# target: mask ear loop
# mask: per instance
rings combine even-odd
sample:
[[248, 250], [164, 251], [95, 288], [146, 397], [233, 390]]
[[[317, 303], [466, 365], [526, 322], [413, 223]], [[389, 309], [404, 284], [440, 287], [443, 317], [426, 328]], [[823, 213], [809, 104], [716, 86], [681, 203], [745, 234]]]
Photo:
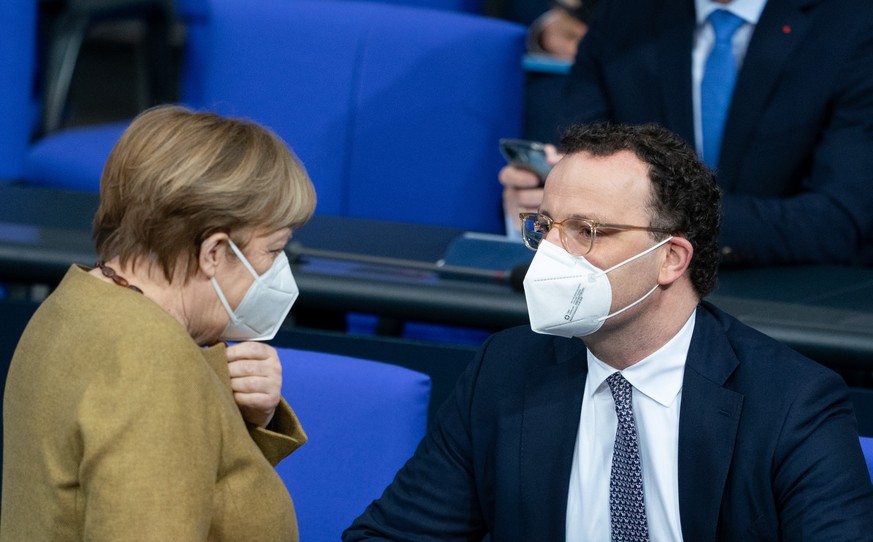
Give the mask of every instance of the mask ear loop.
[[244, 265], [249, 272], [254, 276], [256, 280], [260, 278], [258, 274], [251, 265], [241, 251], [229, 237], [228, 239], [229, 245]]
[[[232, 323], [238, 324], [239, 320], [233, 310], [230, 306], [222, 290], [215, 277], [211, 277], [210, 280], [214, 288]], [[241, 251], [229, 237], [228, 239], [229, 245], [246, 268], [255, 278], [256, 281], [260, 278]]]
[[645, 300], [648, 297], [658, 288], [658, 284], [652, 288], [652, 289], [637, 300], [623, 308], [618, 310], [613, 313], [607, 315], [600, 318], [599, 321], [604, 321], [609, 318], [613, 317], [624, 312]]
[[222, 304], [226, 310], [231, 321], [236, 325], [239, 321], [234, 312], [231, 308], [217, 281], [214, 277], [211, 277], [210, 280]]
[[603, 271], [603, 274], [606, 274], [624, 265], [644, 256], [662, 246], [666, 243], [673, 239], [673, 236], [669, 236], [655, 245], [646, 250], [623, 261]]
[[[603, 272], [603, 275], [617, 268], [641, 257], [655, 250], [669, 241], [674, 237], [672, 235], [646, 250], [624, 261], [617, 264]], [[622, 313], [642, 302], [654, 292], [658, 287], [657, 283], [653, 288], [637, 300], [623, 308], [600, 318], [599, 321], [604, 321], [609, 318], [613, 317]]]

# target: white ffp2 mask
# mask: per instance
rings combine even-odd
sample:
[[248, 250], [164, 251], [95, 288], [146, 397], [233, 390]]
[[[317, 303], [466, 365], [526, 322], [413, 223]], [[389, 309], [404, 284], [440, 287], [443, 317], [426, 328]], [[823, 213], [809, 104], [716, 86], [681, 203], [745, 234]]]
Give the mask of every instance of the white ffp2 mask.
[[621, 262], [606, 270], [601, 270], [580, 256], [574, 256], [555, 244], [546, 241], [540, 244], [523, 282], [531, 327], [534, 332], [565, 337], [580, 337], [589, 335], [599, 330], [605, 320], [629, 309], [642, 301], [657, 289], [657, 284], [649, 291], [636, 301], [613, 313], [609, 313], [612, 302], [612, 290], [607, 273], [653, 251], [673, 238], [669, 237], [650, 248]]
[[211, 278], [212, 284], [229, 317], [229, 322], [221, 336], [222, 340], [242, 341], [246, 340], [263, 341], [270, 340], [275, 336], [299, 294], [298, 288], [290, 268], [290, 264], [284, 251], [278, 255], [269, 269], [263, 274], [259, 276], [237, 246], [229, 239], [229, 245], [255, 279], [235, 311], [230, 306], [215, 278]]

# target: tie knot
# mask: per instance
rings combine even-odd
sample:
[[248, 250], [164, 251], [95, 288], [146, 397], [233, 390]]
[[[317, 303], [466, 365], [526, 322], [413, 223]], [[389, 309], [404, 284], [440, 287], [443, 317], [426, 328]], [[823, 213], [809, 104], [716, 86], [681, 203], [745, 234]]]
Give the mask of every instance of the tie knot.
[[616, 404], [619, 405], [629, 404], [632, 396], [632, 386], [623, 376], [620, 372], [613, 372], [606, 380]]
[[740, 17], [727, 10], [720, 9], [712, 12], [709, 16], [709, 20], [715, 34], [716, 42], [721, 42], [730, 41], [736, 30], [742, 26], [745, 21]]

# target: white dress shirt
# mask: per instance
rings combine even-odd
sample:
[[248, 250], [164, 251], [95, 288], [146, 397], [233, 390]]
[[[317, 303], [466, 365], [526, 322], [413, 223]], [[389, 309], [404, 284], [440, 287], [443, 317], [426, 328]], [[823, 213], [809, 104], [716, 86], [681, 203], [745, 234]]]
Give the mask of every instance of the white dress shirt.
[[702, 156], [702, 131], [700, 86], [706, 61], [714, 45], [715, 35], [711, 25], [707, 20], [711, 12], [720, 9], [729, 11], [747, 21], [735, 33], [732, 38], [732, 43], [734, 56], [737, 60], [737, 70], [739, 71], [754, 29], [757, 24], [767, 0], [733, 0], [727, 4], [723, 4], [709, 0], [695, 0], [696, 24], [692, 53], [692, 91], [694, 122], [695, 144], [698, 154]]
[[[696, 319], [693, 312], [685, 325], [668, 343], [651, 355], [620, 372], [633, 387], [633, 405], [639, 440], [646, 511], [650, 541], [682, 541], [679, 511], [678, 484], [678, 434], [682, 384], [686, 360]], [[580, 542], [610, 541], [611, 537], [609, 505], [609, 483], [617, 421], [613, 397], [605, 380], [616, 370], [597, 359], [589, 350], [587, 362], [588, 368], [569, 486], [566, 521], [567, 541]]]

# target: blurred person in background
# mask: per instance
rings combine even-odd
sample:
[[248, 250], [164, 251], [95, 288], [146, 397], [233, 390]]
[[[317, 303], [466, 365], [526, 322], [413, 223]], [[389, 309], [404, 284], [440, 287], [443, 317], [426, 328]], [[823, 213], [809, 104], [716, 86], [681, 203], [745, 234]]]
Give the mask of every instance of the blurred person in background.
[[[873, 97], [873, 13], [867, 0], [606, 0], [601, 2], [580, 47], [562, 99], [549, 106], [561, 124], [607, 121], [626, 123], [657, 122], [684, 138], [715, 173], [722, 192], [723, 221], [720, 245], [722, 264], [752, 266], [819, 263], [868, 264], [873, 261]], [[535, 212], [542, 198], [542, 188], [533, 174], [508, 166], [500, 172], [506, 215], [514, 218], [519, 211]], [[552, 137], [556, 138], [561, 128], [550, 119]]]
[[575, 58], [579, 42], [587, 31], [588, 23], [595, 0], [588, 0], [584, 3], [580, 0], [485, 0], [484, 13], [518, 22], [528, 27], [527, 49], [529, 53], [538, 53], [551, 55], [557, 58], [571, 60]]

